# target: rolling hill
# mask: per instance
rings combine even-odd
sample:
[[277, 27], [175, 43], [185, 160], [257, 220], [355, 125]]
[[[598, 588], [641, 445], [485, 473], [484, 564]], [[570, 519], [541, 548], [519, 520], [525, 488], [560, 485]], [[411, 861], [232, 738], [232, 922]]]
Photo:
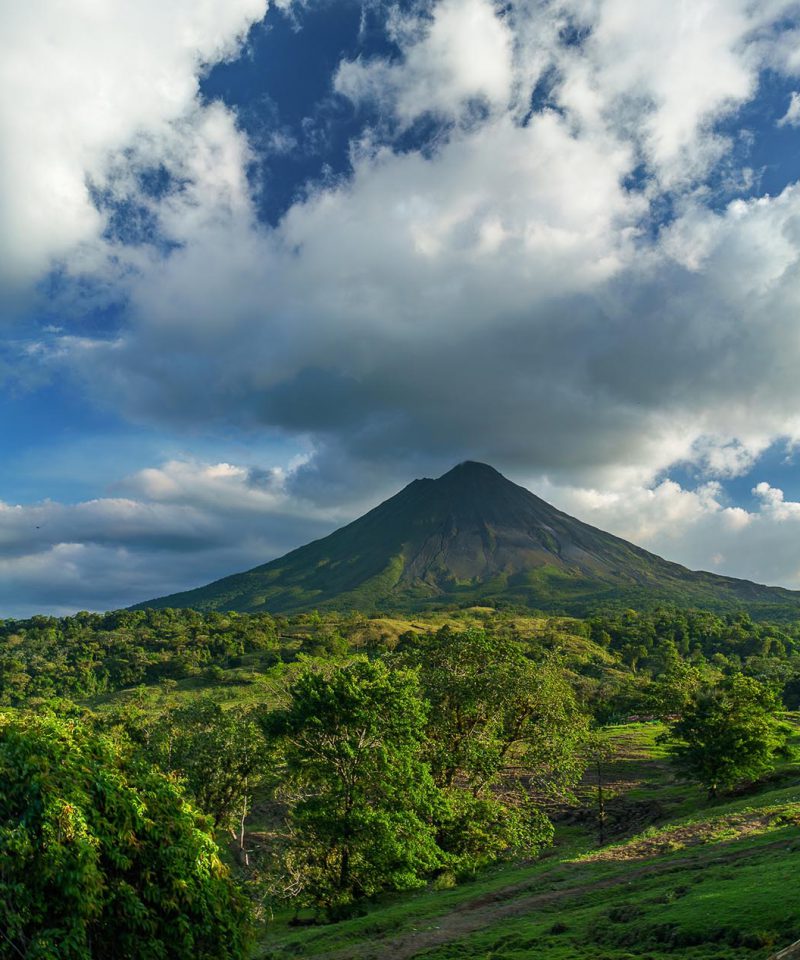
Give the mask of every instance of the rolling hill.
[[400, 610], [409, 611], [473, 603], [501, 604], [581, 614], [611, 602], [643, 607], [663, 603], [719, 609], [781, 610], [796, 616], [800, 610], [800, 593], [704, 572], [693, 572], [563, 513], [487, 465], [467, 461], [437, 479], [418, 479], [360, 518], [321, 539], [246, 572], [232, 575], [205, 586], [137, 604], [136, 608], [178, 607], [277, 613], [317, 609]]

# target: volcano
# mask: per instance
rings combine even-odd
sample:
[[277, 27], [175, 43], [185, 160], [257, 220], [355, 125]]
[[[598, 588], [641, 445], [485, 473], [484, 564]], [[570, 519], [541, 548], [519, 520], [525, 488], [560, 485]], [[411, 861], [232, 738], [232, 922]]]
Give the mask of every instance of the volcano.
[[641, 607], [664, 603], [721, 610], [764, 607], [800, 611], [800, 593], [704, 572], [694, 572], [563, 513], [486, 464], [467, 461], [437, 479], [418, 479], [355, 521], [326, 536], [267, 563], [199, 588], [138, 604], [137, 608], [183, 608], [282, 613], [315, 609], [372, 612], [409, 611], [478, 604], [520, 607], [581, 615], [610, 603]]

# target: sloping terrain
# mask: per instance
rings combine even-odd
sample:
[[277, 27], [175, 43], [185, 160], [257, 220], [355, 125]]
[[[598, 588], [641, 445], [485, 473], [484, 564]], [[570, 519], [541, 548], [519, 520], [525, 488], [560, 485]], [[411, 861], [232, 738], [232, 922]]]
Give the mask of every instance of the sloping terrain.
[[137, 607], [214, 609], [247, 612], [290, 612], [309, 609], [408, 610], [476, 603], [507, 603], [539, 609], [582, 613], [602, 602], [619, 601], [639, 606], [667, 602], [717, 609], [779, 607], [800, 610], [800, 593], [687, 569], [571, 517], [507, 479], [487, 465], [467, 461], [436, 480], [418, 479], [361, 518], [325, 537], [266, 564], [196, 589], [140, 603]]
[[674, 780], [656, 742], [659, 725], [626, 725], [610, 731], [618, 756], [610, 765], [608, 787], [617, 794], [610, 804], [651, 817], [651, 825], [642, 830], [642, 819], [634, 815], [626, 828], [622, 820], [611, 843], [599, 847], [593, 829], [590, 782], [584, 797], [586, 817], [581, 827], [570, 821], [557, 826], [557, 847], [538, 862], [501, 868], [453, 888], [393, 897], [371, 907], [365, 915], [338, 924], [292, 930], [287, 917], [277, 917], [258, 955], [263, 960], [284, 960], [301, 955], [309, 960], [409, 960], [423, 957], [427, 960], [528, 960], [532, 955], [542, 960], [665, 960], [676, 957], [692, 960], [767, 960], [800, 936], [800, 889], [795, 882], [800, 855], [800, 789], [797, 766], [788, 765], [776, 781], [751, 794], [708, 803], [698, 788]]
[[[556, 822], [556, 844], [538, 859], [487, 868], [472, 879], [445, 874], [417, 893], [388, 894], [364, 905], [363, 914], [332, 925], [293, 926], [294, 909], [268, 913], [253, 960], [374, 960], [424, 957], [428, 960], [632, 960], [768, 960], [800, 936], [800, 890], [796, 882], [800, 853], [800, 765], [789, 757], [765, 783], [710, 802], [701, 787], [678, 780], [668, 762], [659, 722], [629, 722], [603, 729], [613, 747], [612, 758], [601, 766], [606, 812], [603, 841], [599, 839], [596, 768], [591, 767], [579, 790], [580, 804], [571, 807], [543, 797]], [[235, 644], [215, 664], [170, 681], [171, 670], [146, 684], [99, 692], [84, 703], [108, 718], [129, 707], [146, 715], [169, 711], [209, 694], [231, 707], [284, 702], [287, 686], [303, 667], [317, 640], [346, 633], [352, 650], [391, 649], [404, 634], [445, 626], [460, 630], [493, 617], [498, 628], [559, 650], [568, 674], [585, 695], [593, 685], [607, 694], [616, 679], [624, 680], [625, 668], [614, 653], [583, 635], [579, 621], [494, 614], [481, 608], [400, 619], [302, 615], [284, 620], [274, 642], [239, 653]], [[273, 804], [257, 791], [247, 823], [246, 843], [257, 869], [259, 852], [274, 843]], [[229, 851], [229, 864], [237, 864], [235, 844]], [[180, 647], [190, 650], [194, 642], [182, 637]], [[306, 909], [300, 919], [310, 922], [313, 913]], [[212, 614], [211, 621], [237, 620]], [[205, 637], [211, 623], [198, 632]]]

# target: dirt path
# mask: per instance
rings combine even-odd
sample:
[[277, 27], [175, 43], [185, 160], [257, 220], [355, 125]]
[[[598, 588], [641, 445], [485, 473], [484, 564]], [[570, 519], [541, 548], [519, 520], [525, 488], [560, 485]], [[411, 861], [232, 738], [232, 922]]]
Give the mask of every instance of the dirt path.
[[[349, 948], [318, 955], [320, 960], [411, 960], [423, 952], [463, 938], [473, 932], [491, 926], [504, 919], [520, 916], [550, 905], [600, 890], [629, 884], [640, 878], [652, 876], [697, 863], [697, 857], [671, 860], [666, 863], [625, 870], [619, 874], [584, 884], [524, 895], [533, 886], [547, 881], [547, 874], [536, 880], [509, 886], [461, 904], [446, 914], [430, 919], [431, 928], [406, 932], [392, 939], [383, 939]], [[753, 855], [754, 850], [738, 850], [711, 856], [708, 862], [733, 862]], [[786, 841], [782, 840], [759, 847], [759, 851], [785, 847]]]
[[798, 960], [800, 957], [800, 941], [797, 941], [772, 956], [769, 960]]

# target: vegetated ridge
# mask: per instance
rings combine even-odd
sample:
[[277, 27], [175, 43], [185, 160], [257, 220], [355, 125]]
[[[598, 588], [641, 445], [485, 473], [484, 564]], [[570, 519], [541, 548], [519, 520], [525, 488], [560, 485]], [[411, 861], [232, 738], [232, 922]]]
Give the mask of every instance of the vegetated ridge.
[[232, 575], [205, 586], [138, 604], [134, 609], [171, 607], [248, 612], [293, 612], [312, 609], [409, 611], [472, 603], [501, 604], [581, 614], [608, 603], [623, 603], [639, 607], [665, 603], [725, 610], [740, 608], [795, 615], [800, 609], [800, 592], [687, 569], [565, 514], [485, 464], [466, 461], [437, 479], [418, 479], [363, 516], [327, 536], [246, 572]]

